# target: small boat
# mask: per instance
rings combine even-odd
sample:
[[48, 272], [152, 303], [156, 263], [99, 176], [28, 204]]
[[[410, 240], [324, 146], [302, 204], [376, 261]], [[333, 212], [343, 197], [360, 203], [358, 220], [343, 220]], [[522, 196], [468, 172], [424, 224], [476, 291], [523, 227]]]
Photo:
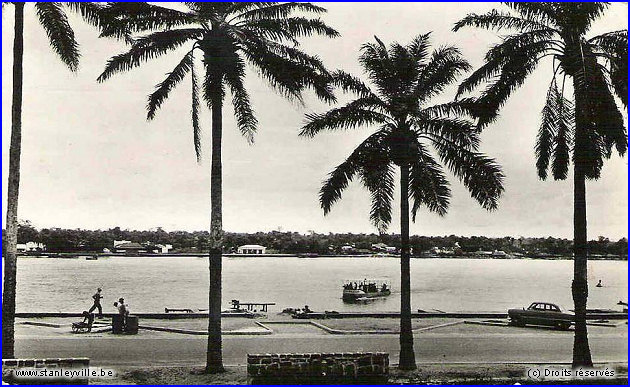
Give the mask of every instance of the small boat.
[[385, 297], [391, 295], [391, 287], [388, 280], [384, 279], [365, 279], [361, 280], [348, 280], [343, 283], [343, 301], [351, 303], [362, 303], [369, 302], [376, 299]]
[[98, 260], [98, 255], [94, 255], [90, 256], [87, 256], [86, 255], [85, 260]]
[[309, 252], [305, 253], [301, 253], [297, 254], [297, 257], [300, 258], [315, 258], [319, 257], [319, 254], [315, 253], [312, 253]]

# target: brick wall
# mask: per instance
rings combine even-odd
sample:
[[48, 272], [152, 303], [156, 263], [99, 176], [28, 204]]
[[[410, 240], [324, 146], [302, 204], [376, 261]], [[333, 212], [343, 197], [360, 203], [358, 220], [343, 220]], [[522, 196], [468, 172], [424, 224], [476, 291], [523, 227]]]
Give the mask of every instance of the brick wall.
[[248, 354], [247, 358], [248, 362], [248, 376], [256, 382], [277, 379], [288, 380], [331, 381], [345, 379], [367, 379], [376, 381], [387, 378], [389, 371], [389, 354], [380, 352], [374, 353], [319, 353], [297, 354]]
[[16, 369], [35, 370], [40, 370], [44, 369], [49, 370], [80, 370], [89, 368], [89, 358], [52, 358], [50, 359], [2, 359], [2, 381], [14, 384], [87, 384], [89, 380], [88, 376], [83, 377], [81, 376], [70, 379], [64, 378], [44, 378], [36, 377], [32, 378], [24, 377], [15, 377], [12, 371]]

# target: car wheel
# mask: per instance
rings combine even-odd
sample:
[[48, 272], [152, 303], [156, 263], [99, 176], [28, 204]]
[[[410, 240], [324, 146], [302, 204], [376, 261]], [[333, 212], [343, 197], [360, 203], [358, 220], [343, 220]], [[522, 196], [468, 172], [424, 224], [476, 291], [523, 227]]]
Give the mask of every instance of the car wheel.
[[571, 328], [571, 323], [567, 322], [562, 322], [558, 324], [558, 328], [561, 330], [569, 330], [570, 326]]

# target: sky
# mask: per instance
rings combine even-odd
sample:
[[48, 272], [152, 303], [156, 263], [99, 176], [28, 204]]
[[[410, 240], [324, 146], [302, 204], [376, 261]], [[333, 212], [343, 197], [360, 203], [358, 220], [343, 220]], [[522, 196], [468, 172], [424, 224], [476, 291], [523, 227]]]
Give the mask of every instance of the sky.
[[[192, 140], [190, 82], [189, 77], [174, 90], [153, 121], [147, 122], [145, 107], [148, 94], [180, 60], [184, 51], [174, 52], [99, 84], [96, 80], [108, 58], [125, 50], [124, 43], [98, 38], [98, 32], [71, 15], [70, 19], [83, 53], [78, 73], [71, 73], [53, 53], [30, 3], [25, 12], [24, 97], [21, 178], [18, 217], [40, 227], [103, 229], [119, 226], [124, 229], [208, 230], [210, 212], [210, 117], [206, 111], [202, 116], [204, 158], [197, 164]], [[235, 127], [229, 102], [224, 111], [223, 174], [223, 228], [230, 232], [293, 231], [376, 233], [369, 220], [369, 194], [357, 181], [353, 182], [326, 217], [318, 204], [318, 191], [327, 174], [375, 129], [367, 127], [343, 132], [321, 134], [312, 139], [297, 137], [306, 113], [325, 111], [329, 106], [317, 101], [312, 93], [307, 93], [304, 106], [280, 98], [253, 70], [248, 71], [246, 84], [260, 125], [253, 145], [249, 145]], [[534, 164], [534, 145], [544, 99], [551, 78], [552, 62], [543, 62], [505, 105], [498, 120], [483, 132], [481, 150], [502, 165], [505, 176], [505, 192], [496, 211], [484, 211], [456, 179], [450, 176], [453, 196], [448, 214], [442, 218], [421, 208], [410, 232], [419, 235], [465, 235], [547, 237], [572, 237], [572, 178], [559, 182], [538, 180]], [[408, 43], [414, 36], [432, 31], [432, 46], [455, 44], [475, 68], [482, 64], [484, 52], [501, 38], [497, 33], [472, 28], [452, 33], [453, 24], [470, 12], [481, 13], [502, 5], [487, 3], [319, 3], [329, 10], [321, 19], [341, 32], [337, 39], [311, 38], [301, 40], [303, 50], [320, 56], [327, 67], [363, 75], [357, 61], [360, 46], [377, 36], [385, 42]], [[616, 240], [627, 235], [628, 158], [616, 156], [606, 162], [600, 180], [587, 183], [589, 239], [602, 235]], [[10, 130], [13, 9], [9, 5], [2, 10], [2, 144], [3, 226], [5, 222]], [[592, 35], [627, 28], [627, 3], [615, 3], [592, 28]], [[394, 218], [388, 232], [399, 232], [399, 201], [394, 202]], [[454, 98], [453, 87], [435, 101], [442, 102]], [[340, 104], [348, 99], [341, 95]]]

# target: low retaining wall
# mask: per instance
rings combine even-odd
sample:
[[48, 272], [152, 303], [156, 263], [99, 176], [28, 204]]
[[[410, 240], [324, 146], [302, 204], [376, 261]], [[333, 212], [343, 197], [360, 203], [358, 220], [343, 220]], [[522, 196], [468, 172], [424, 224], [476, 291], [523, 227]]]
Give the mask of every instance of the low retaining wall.
[[[133, 315], [141, 318], [156, 319], [182, 319], [207, 318], [209, 313], [205, 313], [133, 313]], [[43, 312], [19, 312], [15, 314], [15, 318], [48, 318], [52, 317], [57, 318], [83, 318], [82, 313]], [[257, 317], [251, 313], [222, 313], [221, 318], [238, 317], [252, 318]], [[103, 316], [107, 318], [111, 318], [118, 315], [117, 313], [104, 313]]]
[[[2, 380], [7, 383], [14, 384], [36, 385], [47, 384], [88, 384], [89, 380], [89, 358], [53, 358], [49, 359], [2, 359]], [[15, 373], [17, 369], [32, 376], [18, 375]]]
[[389, 354], [381, 352], [369, 353], [318, 353], [296, 354], [247, 354], [247, 373], [253, 384], [282, 383], [292, 382], [297, 383], [332, 383], [340, 381], [367, 381], [375, 383], [381, 383], [387, 380], [389, 372]]

